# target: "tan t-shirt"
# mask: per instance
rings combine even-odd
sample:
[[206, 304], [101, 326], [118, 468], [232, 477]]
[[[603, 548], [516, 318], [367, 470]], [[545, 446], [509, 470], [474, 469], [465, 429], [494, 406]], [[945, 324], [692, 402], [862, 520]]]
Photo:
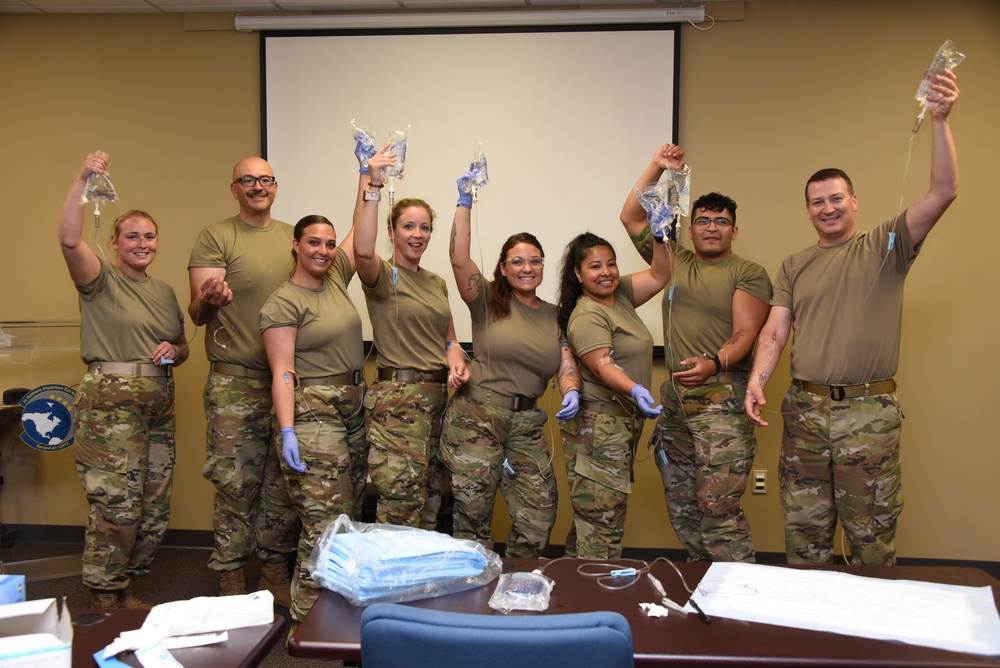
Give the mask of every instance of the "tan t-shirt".
[[383, 259], [377, 283], [373, 288], [363, 285], [377, 353], [377, 367], [385, 367], [434, 371], [448, 368], [445, 349], [450, 319], [450, 308], [446, 283], [439, 275], [422, 268], [415, 272], [399, 267], [393, 267]]
[[470, 365], [470, 383], [506, 395], [538, 397], [544, 393], [546, 382], [557, 372], [561, 358], [561, 348], [556, 306], [543, 300], [539, 308], [533, 309], [523, 304], [514, 297], [510, 298], [510, 316], [496, 321], [487, 311], [487, 293], [490, 284], [485, 282], [476, 299], [468, 305], [471, 314], [474, 357]]
[[273, 327], [293, 327], [297, 329], [295, 352], [295, 371], [300, 379], [319, 378], [362, 369], [363, 360], [362, 326], [360, 317], [346, 289], [353, 275], [349, 260], [343, 250], [339, 248], [322, 287], [315, 289], [306, 288], [287, 281], [277, 289], [262, 307], [259, 319], [261, 332]]
[[264, 303], [277, 288], [288, 279], [293, 265], [291, 256], [293, 227], [274, 219], [268, 227], [260, 228], [246, 224], [237, 216], [208, 226], [201, 231], [191, 252], [188, 267], [220, 267], [226, 270], [225, 279], [233, 293], [233, 302], [219, 311], [220, 315], [205, 326], [205, 345], [209, 361], [229, 363], [260, 370], [269, 369], [259, 329], [259, 312]]
[[151, 354], [162, 341], [177, 342], [184, 334], [184, 318], [173, 290], [169, 285], [155, 278], [135, 279], [129, 277], [118, 268], [102, 261], [99, 276], [85, 286], [77, 285], [81, 318], [81, 358], [88, 364], [95, 361], [137, 363], [151, 363]]
[[[636, 312], [633, 301], [632, 276], [621, 276], [620, 284], [615, 293], [615, 306], [607, 306], [584, 296], [580, 298], [570, 316], [567, 328], [568, 339], [578, 357], [597, 349], [606, 347], [612, 349], [615, 362], [631, 380], [649, 388], [652, 376], [652, 358], [653, 340], [646, 326]], [[582, 389], [580, 398], [590, 401], [612, 401], [615, 392], [598, 381], [585, 365], [581, 364]], [[618, 396], [634, 404], [632, 397]]]
[[[740, 290], [766, 303], [771, 301], [772, 285], [764, 267], [733, 254], [716, 263], [705, 262], [698, 259], [693, 251], [672, 243], [674, 255], [673, 281], [664, 291], [662, 303], [663, 328], [668, 370], [672, 372], [683, 370], [679, 361], [704, 354], [714, 355], [733, 334], [733, 298], [736, 291]], [[749, 354], [742, 360], [731, 360], [727, 369], [749, 371], [753, 354]]]
[[[772, 305], [790, 308], [792, 313], [791, 375], [795, 379], [822, 384], [856, 384], [889, 378], [895, 375], [898, 362], [904, 280], [920, 249], [912, 244], [904, 213], [868, 232], [856, 233], [847, 241], [833, 247], [813, 246], [785, 258], [775, 281]], [[889, 251], [890, 235], [894, 231], [893, 248]]]

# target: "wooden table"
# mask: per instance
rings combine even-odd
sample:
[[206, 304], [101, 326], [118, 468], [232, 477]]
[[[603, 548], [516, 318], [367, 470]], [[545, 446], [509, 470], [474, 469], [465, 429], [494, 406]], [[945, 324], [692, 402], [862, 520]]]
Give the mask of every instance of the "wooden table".
[[[606, 610], [619, 612], [627, 619], [632, 631], [636, 666], [731, 666], [738, 664], [794, 666], [1000, 666], [1000, 660], [893, 642], [719, 618], [706, 625], [697, 616], [672, 613], [666, 618], [647, 617], [637, 604], [659, 600], [646, 578], [627, 589], [612, 591], [599, 587], [594, 578], [578, 574], [579, 560], [561, 560], [545, 568], [545, 574], [556, 581], [547, 613], [524, 613], [520, 614], [546, 614]], [[360, 617], [364, 608], [353, 606], [337, 593], [324, 591], [289, 643], [289, 653], [296, 657], [356, 660], [360, 658]], [[952, 567], [891, 567], [833, 566], [820, 568], [885, 579], [904, 579], [960, 585], [993, 587], [995, 601], [1000, 599], [1000, 582], [979, 569]], [[487, 606], [496, 584], [496, 579], [488, 585], [464, 592], [408, 603], [414, 606], [467, 613], [499, 614]], [[670, 598], [684, 604], [689, 598], [675, 571], [665, 562], [654, 563], [650, 571], [662, 582]], [[701, 580], [709, 565], [703, 562], [677, 564], [691, 588]], [[529, 571], [546, 562], [532, 559], [506, 559], [515, 571]]]
[[[229, 630], [227, 642], [198, 647], [170, 650], [172, 655], [186, 668], [252, 668], [258, 666], [281, 636], [287, 621], [281, 615], [275, 614], [272, 623]], [[72, 607], [70, 611], [74, 622], [72, 664], [73, 668], [93, 668], [97, 665], [92, 655], [111, 643], [121, 632], [140, 628], [149, 610], [118, 609], [107, 611]], [[75, 622], [86, 620], [89, 614], [108, 612], [108, 618], [93, 625], [81, 626]], [[132, 667], [141, 668], [141, 665], [130, 652], [118, 658]]]

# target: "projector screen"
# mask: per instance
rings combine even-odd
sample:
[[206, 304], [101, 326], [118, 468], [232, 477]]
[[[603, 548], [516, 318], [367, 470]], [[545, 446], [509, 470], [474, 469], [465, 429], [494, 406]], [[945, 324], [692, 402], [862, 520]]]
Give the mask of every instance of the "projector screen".
[[[472, 340], [469, 312], [458, 296], [448, 256], [449, 235], [457, 194], [455, 181], [467, 168], [480, 143], [488, 163], [490, 183], [481, 189], [472, 216], [472, 256], [484, 274], [491, 277], [503, 242], [514, 232], [528, 231], [538, 236], [546, 255], [545, 276], [538, 295], [554, 304], [562, 255], [570, 238], [587, 230], [604, 237], [614, 245], [623, 274], [645, 269], [618, 220], [622, 204], [658, 145], [676, 141], [679, 31], [675, 26], [616, 26], [610, 29], [575, 28], [511, 31], [385, 34], [357, 33], [318, 34], [262, 33], [262, 146], [280, 184], [272, 215], [291, 225], [307, 214], [323, 214], [333, 221], [341, 238], [349, 229], [358, 179], [351, 120], [369, 126], [381, 147], [392, 131], [410, 130], [404, 177], [394, 183], [395, 198], [420, 197], [435, 209], [434, 234], [420, 266], [441, 275], [448, 284], [457, 332], [463, 343]], [[657, 344], [663, 345], [658, 297], [639, 309]], [[359, 280], [354, 280], [350, 291], [364, 323], [365, 340], [372, 338]], [[388, 212], [386, 187], [380, 211], [379, 254], [390, 257], [384, 222]]]

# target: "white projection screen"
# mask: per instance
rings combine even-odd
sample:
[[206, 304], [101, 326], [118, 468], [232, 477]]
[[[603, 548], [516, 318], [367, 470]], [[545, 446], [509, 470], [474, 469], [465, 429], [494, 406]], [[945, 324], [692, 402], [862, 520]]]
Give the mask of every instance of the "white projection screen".
[[[279, 190], [272, 214], [291, 225], [307, 214], [323, 214], [333, 221], [341, 238], [348, 232], [359, 176], [353, 152], [352, 118], [370, 127], [381, 145], [392, 131], [410, 129], [404, 178], [395, 183], [395, 198], [420, 197], [435, 209], [434, 235], [420, 265], [446, 279], [459, 339], [471, 341], [470, 313], [458, 297], [448, 256], [449, 235], [457, 194], [455, 181], [467, 168], [480, 143], [487, 158], [490, 183], [481, 190], [473, 214], [472, 255], [483, 273], [491, 277], [503, 242], [510, 234], [526, 230], [536, 235], [544, 247], [547, 265], [539, 296], [555, 303], [560, 263], [568, 240], [589, 230], [612, 242], [624, 274], [645, 268], [617, 219], [626, 196], [660, 144], [676, 141], [679, 35], [676, 26], [613, 26], [606, 29], [571, 28], [502, 32], [454, 32], [390, 34], [352, 33], [262, 33], [262, 148], [278, 179]], [[657, 344], [663, 345], [658, 297], [639, 309]], [[350, 290], [364, 322], [364, 339], [372, 338], [359, 280], [354, 280]], [[378, 250], [383, 257], [390, 255], [384, 223], [389, 208], [384, 190]]]

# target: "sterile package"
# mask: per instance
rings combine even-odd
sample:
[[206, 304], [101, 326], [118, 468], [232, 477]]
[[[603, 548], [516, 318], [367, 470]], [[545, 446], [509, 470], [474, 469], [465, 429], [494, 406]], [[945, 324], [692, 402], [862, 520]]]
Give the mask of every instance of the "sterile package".
[[376, 602], [400, 602], [427, 598], [481, 586], [493, 580], [503, 570], [500, 556], [472, 541], [459, 539], [439, 533], [411, 527], [353, 522], [347, 515], [341, 515], [328, 526], [312, 551], [308, 565], [313, 577], [324, 587], [342, 595], [354, 605], [366, 605]]
[[935, 76], [942, 74], [944, 69], [953, 69], [967, 57], [955, 48], [953, 42], [949, 39], [944, 42], [935, 55], [921, 82], [914, 98], [924, 106], [934, 106], [933, 103], [928, 105], [926, 98], [931, 92], [930, 86], [934, 83]]
[[552, 579], [541, 573], [531, 572], [503, 573], [499, 579], [497, 586], [488, 603], [491, 608], [506, 614], [513, 610], [538, 611], [544, 611], [548, 609], [551, 591], [555, 583]]
[[405, 131], [395, 131], [390, 133], [389, 140], [390, 145], [388, 152], [396, 154], [394, 165], [386, 167], [383, 171], [386, 178], [392, 178], [402, 180], [404, 175], [406, 154], [408, 146], [408, 139], [409, 125]]

